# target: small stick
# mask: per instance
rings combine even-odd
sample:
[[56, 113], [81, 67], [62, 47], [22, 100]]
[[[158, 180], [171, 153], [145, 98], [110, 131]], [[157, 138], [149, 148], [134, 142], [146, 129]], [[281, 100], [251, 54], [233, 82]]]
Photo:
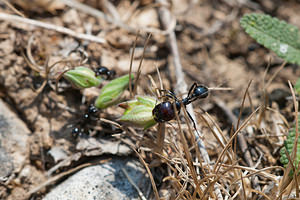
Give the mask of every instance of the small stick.
[[135, 79], [133, 91], [133, 95], [135, 95], [137, 90], [138, 83], [141, 72], [142, 64], [145, 54], [146, 49], [150, 39], [152, 35], [151, 33], [150, 33], [147, 38], [145, 43], [144, 46], [142, 57], [139, 64], [138, 71], [137, 69], [137, 74]]
[[35, 20], [22, 17], [15, 15], [8, 14], [4, 13], [0, 13], [0, 20], [5, 20], [14, 23], [23, 23], [39, 27], [51, 30], [65, 34], [82, 40], [86, 40], [90, 41], [104, 44], [107, 41], [103, 38], [97, 37], [97, 36], [80, 33], [74, 31], [70, 29], [60, 26]]
[[[32, 194], [36, 193], [45, 187], [46, 187], [51, 184], [62, 178], [79, 170], [86, 167], [93, 165], [92, 163], [87, 163], [80, 165], [67, 171], [61, 173], [50, 178], [46, 181], [40, 184], [36, 187], [31, 190], [27, 193], [24, 195], [27, 197], [26, 199], [30, 197]], [[97, 164], [99, 164], [98, 162]]]
[[14, 12], [19, 15], [23, 17], [27, 17], [26, 16], [15, 8], [11, 3], [6, 0], [0, 0], [1, 1]]
[[130, 62], [129, 75], [130, 79], [129, 77], [129, 86], [130, 96], [132, 99], [133, 95], [132, 89], [133, 91], [132, 84], [131, 74], [132, 72], [132, 66], [134, 57], [134, 53], [136, 48], [137, 41], [139, 33], [139, 31], [136, 35], [135, 42], [134, 40], [133, 48], [131, 54]]
[[146, 200], [146, 197], [144, 196], [142, 192], [139, 188], [133, 181], [127, 172], [125, 168], [121, 168], [122, 171], [132, 186], [137, 190], [138, 194], [142, 200]]

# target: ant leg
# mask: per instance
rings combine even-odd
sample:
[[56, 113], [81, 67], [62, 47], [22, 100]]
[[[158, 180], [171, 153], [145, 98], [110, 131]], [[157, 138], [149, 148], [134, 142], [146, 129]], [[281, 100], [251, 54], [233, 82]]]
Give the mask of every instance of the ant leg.
[[178, 101], [178, 100], [175, 94], [172, 92], [168, 90], [159, 90], [164, 93], [166, 94], [164, 96], [168, 97], [177, 101]]
[[191, 87], [190, 87], [187, 97], [189, 97], [194, 89], [197, 87], [197, 83], [195, 81]]
[[197, 86], [197, 84], [195, 81], [191, 87], [190, 87], [187, 97], [183, 99], [183, 104], [186, 105], [190, 104], [192, 102], [191, 97], [192, 99], [191, 95], [194, 91]]
[[194, 120], [188, 111], [186, 111], [188, 115], [188, 116], [192, 122], [193, 124], [194, 129], [196, 130], [199, 135], [199, 133], [197, 129], [196, 124]]

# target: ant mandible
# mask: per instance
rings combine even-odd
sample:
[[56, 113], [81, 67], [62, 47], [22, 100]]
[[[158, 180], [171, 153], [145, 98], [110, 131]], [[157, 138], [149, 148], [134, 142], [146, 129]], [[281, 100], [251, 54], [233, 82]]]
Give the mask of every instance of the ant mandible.
[[[185, 106], [189, 104], [198, 99], [206, 98], [208, 95], [209, 89], [205, 86], [194, 83], [191, 87], [186, 98], [179, 100], [173, 92], [166, 90], [162, 90], [162, 92], [168, 93], [164, 96], [171, 98], [175, 100], [175, 105], [176, 109], [179, 115], [181, 108], [182, 105]], [[170, 101], [165, 101], [161, 103], [160, 103], [153, 108], [152, 113], [155, 121], [161, 123], [169, 121], [175, 118], [176, 114], [176, 112], [174, 109], [173, 103]], [[193, 123], [195, 129], [196, 129], [196, 125], [190, 114], [187, 111], [187, 113], [189, 117]]]

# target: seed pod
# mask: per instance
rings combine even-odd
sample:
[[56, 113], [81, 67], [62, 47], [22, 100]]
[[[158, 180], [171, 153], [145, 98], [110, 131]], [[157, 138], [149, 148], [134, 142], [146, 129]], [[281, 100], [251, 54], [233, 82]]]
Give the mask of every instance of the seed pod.
[[70, 70], [64, 73], [63, 77], [69, 81], [75, 88], [82, 89], [86, 88], [95, 87], [99, 86], [102, 81], [103, 80], [99, 77], [96, 77], [95, 72], [89, 68], [81, 66], [79, 66], [72, 70]]
[[[100, 109], [106, 108], [117, 103], [119, 100], [124, 91], [126, 90], [129, 84], [129, 76], [128, 74], [121, 77], [115, 79], [111, 81], [102, 88], [99, 95], [97, 99], [96, 98], [95, 106]], [[135, 76], [131, 75], [131, 79], [135, 78], [133, 77]]]
[[157, 101], [154, 98], [146, 96], [138, 96], [136, 99], [119, 104], [120, 107], [125, 108], [125, 112], [124, 112], [122, 117], [119, 120], [133, 126], [141, 127], [145, 129], [149, 128], [154, 125], [156, 124], [156, 122], [153, 117], [152, 112], [153, 108], [154, 108]]

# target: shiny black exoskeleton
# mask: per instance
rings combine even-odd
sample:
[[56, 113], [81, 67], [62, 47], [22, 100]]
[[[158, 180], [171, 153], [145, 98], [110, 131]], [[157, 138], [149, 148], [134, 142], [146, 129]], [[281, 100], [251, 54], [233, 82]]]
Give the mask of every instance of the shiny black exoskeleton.
[[96, 76], [98, 76], [105, 75], [107, 80], [111, 80], [116, 74], [115, 70], [110, 70], [107, 68], [103, 66], [96, 68], [95, 72]]
[[[209, 89], [206, 87], [202, 85], [197, 85], [197, 83], [194, 83], [191, 87], [186, 98], [179, 100], [175, 95], [175, 94], [169, 91], [164, 90], [163, 92], [167, 92], [165, 96], [174, 99], [175, 106], [178, 113], [179, 114], [181, 107], [181, 105], [185, 106], [189, 104], [198, 99], [205, 98], [208, 96]], [[176, 114], [175, 112], [173, 103], [170, 101], [165, 101], [161, 103], [160, 103], [153, 108], [152, 113], [155, 121], [161, 123], [169, 121], [175, 118]], [[189, 118], [194, 122], [192, 118], [188, 112], [188, 114]], [[194, 126], [195, 128], [195, 123]]]
[[81, 137], [87, 135], [88, 135], [88, 131], [85, 125], [90, 123], [90, 121], [95, 119], [98, 117], [96, 116], [99, 111], [92, 103], [88, 108], [86, 113], [83, 116], [81, 120], [78, 124], [77, 127], [73, 128], [71, 133], [73, 137]]

